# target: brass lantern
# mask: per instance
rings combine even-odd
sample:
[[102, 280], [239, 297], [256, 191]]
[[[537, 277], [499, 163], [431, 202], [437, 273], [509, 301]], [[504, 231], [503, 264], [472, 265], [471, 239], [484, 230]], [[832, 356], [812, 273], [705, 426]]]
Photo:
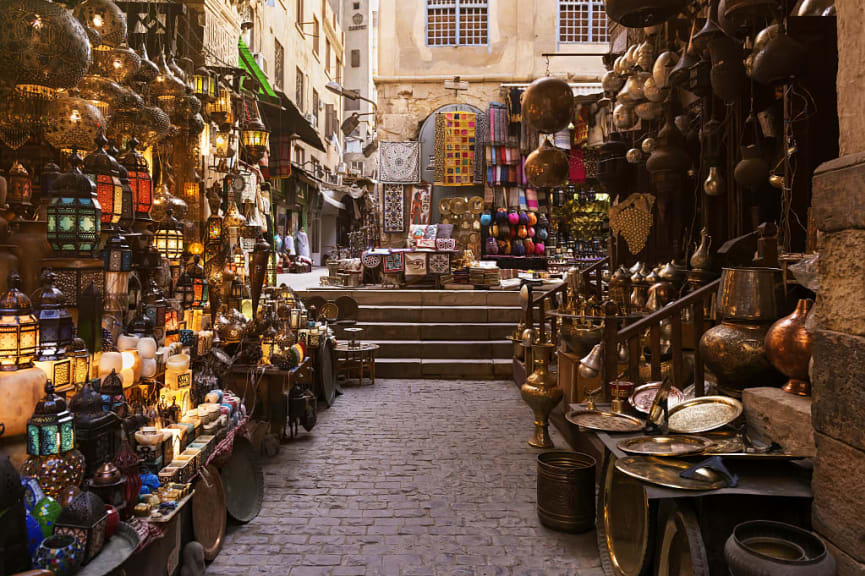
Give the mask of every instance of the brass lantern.
[[207, 111], [210, 117], [220, 125], [232, 124], [234, 119], [232, 105], [232, 94], [230, 89], [225, 87], [221, 87], [216, 90], [217, 97], [207, 107]]
[[177, 282], [175, 288], [175, 297], [180, 302], [183, 309], [188, 309], [193, 307], [194, 293], [193, 282], [192, 278], [188, 272], [188, 270], [184, 270]]
[[173, 215], [173, 209], [169, 208], [166, 219], [161, 222], [154, 236], [154, 242], [161, 255], [168, 260], [171, 265], [175, 265], [179, 264], [183, 251], [183, 226]]
[[214, 139], [215, 150], [214, 151], [214, 156], [218, 158], [230, 158], [234, 156], [235, 152], [234, 147], [235, 135], [233, 129], [229, 124], [223, 129], [218, 130]]
[[56, 256], [75, 256], [90, 257], [98, 249], [101, 226], [101, 207], [96, 196], [96, 188], [91, 180], [82, 174], [80, 167], [83, 161], [76, 153], [71, 160], [72, 168], [54, 180], [50, 199], [46, 210], [47, 216], [47, 237]]
[[101, 220], [103, 225], [119, 224], [123, 211], [123, 188], [120, 178], [120, 167], [116, 160], [106, 152], [105, 146], [108, 142], [104, 135], [100, 134], [96, 139], [97, 149], [86, 157], [84, 161], [84, 172], [96, 186], [96, 193], [102, 212]]
[[20, 291], [21, 279], [17, 272], [11, 272], [7, 281], [8, 290], [0, 299], [0, 370], [11, 371], [32, 367], [32, 361], [37, 352], [39, 341], [38, 321], [33, 314], [30, 299]]
[[72, 343], [75, 334], [75, 330], [72, 318], [67, 309], [64, 295], [54, 285], [55, 275], [49, 268], [42, 272], [42, 286], [39, 298], [38, 319], [40, 339], [36, 366], [43, 370], [53, 383], [57, 390], [62, 392], [71, 387], [72, 382], [71, 363], [65, 352]]
[[74, 424], [78, 443], [85, 458], [86, 466], [85, 473], [89, 478], [103, 463], [112, 461], [118, 448], [120, 423], [114, 412], [104, 410], [102, 397], [94, 387], [93, 381], [88, 380], [76, 394], [70, 399], [69, 408], [74, 414]]
[[262, 121], [260, 115], [257, 104], [254, 100], [245, 102], [245, 109], [247, 117], [242, 124], [241, 129], [241, 142], [249, 157], [254, 162], [258, 162], [268, 150], [270, 133]]
[[196, 71], [193, 77], [194, 91], [195, 95], [204, 101], [209, 101], [217, 97], [217, 81], [212, 76], [208, 69], [204, 67], [200, 67]]
[[98, 106], [89, 100], [67, 95], [62, 95], [49, 107], [48, 112], [51, 120], [42, 132], [45, 139], [50, 145], [59, 150], [68, 150], [75, 149], [83, 151], [89, 151], [94, 149], [94, 142], [100, 131], [106, 129], [104, 115]]
[[98, 32], [101, 44], [112, 47], [118, 46], [126, 40], [127, 32], [127, 20], [125, 12], [111, 0], [85, 0], [75, 7], [74, 16], [85, 26]]
[[209, 297], [209, 285], [204, 268], [200, 263], [201, 259], [199, 255], [195, 255], [192, 264], [188, 270], [193, 282], [193, 307], [200, 308], [207, 304]]
[[78, 390], [88, 382], [90, 374], [90, 356], [85, 341], [78, 336], [77, 332], [66, 352], [71, 362], [72, 383]]
[[145, 157], [136, 150], [140, 142], [132, 137], [127, 144], [127, 152], [119, 158], [120, 163], [127, 169], [130, 186], [133, 192], [133, 201], [135, 208], [135, 220], [150, 220], [150, 212], [153, 202], [153, 185], [149, 170], [149, 166]]
[[174, 74], [169, 67], [165, 53], [161, 54], [159, 63], [160, 73], [151, 84], [151, 91], [162, 111], [170, 115], [174, 112], [177, 99], [184, 95], [186, 90], [186, 84]]

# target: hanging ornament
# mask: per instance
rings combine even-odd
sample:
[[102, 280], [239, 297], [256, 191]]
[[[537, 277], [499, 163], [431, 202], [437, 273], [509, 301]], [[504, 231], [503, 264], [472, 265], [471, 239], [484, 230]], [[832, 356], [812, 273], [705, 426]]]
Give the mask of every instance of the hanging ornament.
[[104, 128], [104, 121], [99, 109], [86, 99], [63, 95], [49, 108], [51, 118], [48, 129], [43, 130], [43, 135], [50, 145], [59, 150], [63, 149], [68, 150], [74, 149], [84, 152], [89, 152], [96, 149], [95, 140]]
[[564, 79], [548, 76], [536, 80], [527, 88], [523, 95], [522, 102], [522, 111], [523, 119], [531, 126], [542, 133], [554, 133], [564, 129], [573, 121], [575, 102], [571, 88]]
[[114, 48], [126, 40], [127, 30], [127, 21], [126, 14], [111, 0], [85, 0], [75, 7], [73, 14], [84, 26], [93, 29], [98, 33], [102, 45]]
[[645, 246], [651, 230], [653, 222], [652, 212], [655, 200], [655, 195], [635, 193], [630, 195], [627, 199], [612, 206], [609, 210], [609, 225], [615, 235], [622, 235], [626, 242], [630, 253], [635, 255], [642, 251]]

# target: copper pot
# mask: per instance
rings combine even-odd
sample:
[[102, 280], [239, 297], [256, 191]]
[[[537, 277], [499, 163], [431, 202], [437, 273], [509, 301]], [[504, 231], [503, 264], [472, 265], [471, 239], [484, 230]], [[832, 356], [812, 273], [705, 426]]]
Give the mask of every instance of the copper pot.
[[784, 299], [781, 270], [776, 268], [745, 267], [747, 268], [724, 268], [718, 290], [717, 307], [720, 317], [724, 320], [736, 322], [772, 322], [778, 318], [780, 306]]
[[770, 170], [769, 166], [763, 158], [760, 148], [754, 144], [741, 147], [741, 153], [742, 157], [735, 167], [734, 172], [734, 179], [741, 185], [750, 189], [756, 189], [766, 184], [768, 181]]
[[764, 341], [769, 328], [768, 324], [744, 323], [725, 321], [703, 333], [699, 343], [699, 348], [706, 365], [718, 379], [720, 391], [724, 394], [735, 397], [741, 397], [742, 389], [754, 386], [769, 386], [780, 383], [779, 375], [774, 370], [767, 357]]
[[783, 389], [790, 393], [805, 396], [810, 395], [811, 387], [808, 371], [809, 362], [812, 354], [814, 336], [805, 326], [806, 317], [814, 303], [812, 299], [800, 299], [793, 313], [775, 322], [766, 334], [765, 341], [766, 352], [769, 360], [775, 368], [789, 378]]

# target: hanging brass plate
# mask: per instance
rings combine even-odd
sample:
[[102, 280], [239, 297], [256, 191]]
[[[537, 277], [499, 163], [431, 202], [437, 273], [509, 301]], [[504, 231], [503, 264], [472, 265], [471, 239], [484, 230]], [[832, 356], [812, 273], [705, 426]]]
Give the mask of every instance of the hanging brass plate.
[[483, 212], [484, 206], [484, 199], [480, 196], [472, 196], [469, 201], [469, 209], [472, 214], [477, 215]]

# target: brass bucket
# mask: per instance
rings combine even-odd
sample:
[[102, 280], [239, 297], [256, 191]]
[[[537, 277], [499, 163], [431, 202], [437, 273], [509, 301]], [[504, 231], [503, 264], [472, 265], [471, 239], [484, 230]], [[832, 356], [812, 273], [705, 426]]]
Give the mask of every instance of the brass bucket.
[[596, 461], [590, 455], [574, 452], [554, 451], [537, 455], [537, 512], [541, 523], [552, 529], [568, 532], [583, 532], [593, 529], [595, 521], [595, 475]]

